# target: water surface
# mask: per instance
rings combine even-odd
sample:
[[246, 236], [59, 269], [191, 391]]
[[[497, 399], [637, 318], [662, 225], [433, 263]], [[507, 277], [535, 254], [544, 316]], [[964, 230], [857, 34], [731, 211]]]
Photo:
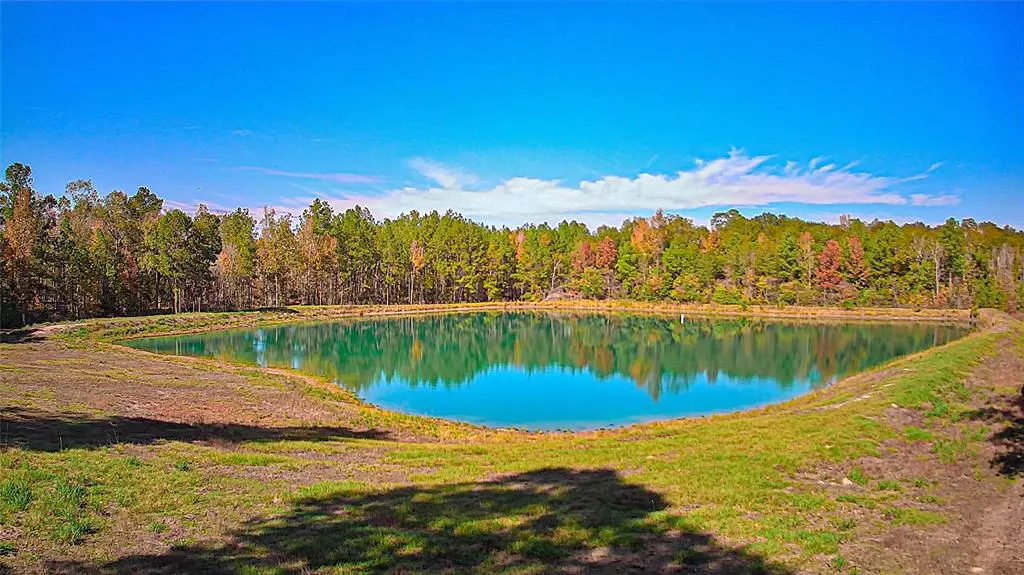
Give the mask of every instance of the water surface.
[[326, 377], [373, 404], [408, 413], [449, 418], [488, 426], [540, 429], [587, 429], [653, 420], [740, 410], [786, 400], [886, 361], [961, 337], [968, 330], [958, 326], [916, 323], [793, 323], [743, 319], [697, 319], [648, 315], [517, 312], [484, 312], [307, 323], [132, 340], [127, 345], [160, 353], [217, 358], [238, 363], [287, 368]]

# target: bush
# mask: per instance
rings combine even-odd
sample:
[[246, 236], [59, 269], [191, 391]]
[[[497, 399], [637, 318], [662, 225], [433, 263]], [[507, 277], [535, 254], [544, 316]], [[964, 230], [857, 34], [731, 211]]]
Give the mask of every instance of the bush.
[[674, 301], [687, 303], [688, 302], [694, 302], [702, 300], [703, 296], [699, 278], [694, 274], [683, 273], [674, 280], [672, 289], [670, 293], [671, 297]]
[[722, 286], [717, 286], [712, 297], [712, 301], [717, 304], [724, 305], [740, 305], [745, 301], [741, 292], [734, 288], [726, 288]]
[[606, 283], [604, 274], [599, 269], [592, 267], [587, 267], [577, 281], [577, 289], [584, 298], [591, 299], [603, 299], [606, 295]]

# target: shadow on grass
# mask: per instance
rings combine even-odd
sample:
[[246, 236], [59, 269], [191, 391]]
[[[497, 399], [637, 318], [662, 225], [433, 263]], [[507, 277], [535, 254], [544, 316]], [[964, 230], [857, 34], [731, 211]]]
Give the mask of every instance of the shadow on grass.
[[252, 308], [251, 311], [255, 311], [261, 313], [271, 313], [292, 314], [296, 314], [300, 313], [296, 310], [288, 307], [280, 306], [270, 306], [268, 307], [262, 307]]
[[23, 329], [0, 330], [0, 343], [15, 344], [41, 342], [44, 338], [35, 328], [25, 328]]
[[286, 573], [324, 572], [471, 573], [658, 573], [667, 571], [720, 574], [792, 573], [747, 550], [732, 548], [662, 512], [668, 505], [658, 493], [623, 481], [615, 471], [548, 468], [488, 481], [429, 487], [406, 487], [368, 492], [344, 487], [310, 489], [282, 516], [249, 522], [233, 533], [227, 543], [183, 545], [164, 553], [130, 556], [99, 567], [66, 562], [48, 564], [48, 570], [57, 573], [134, 573], [145, 574], [263, 572]]
[[1021, 393], [1005, 406], [994, 406], [981, 409], [971, 414], [974, 418], [979, 419], [997, 427], [997, 431], [991, 436], [990, 441], [996, 445], [998, 451], [992, 460], [992, 466], [998, 469], [1001, 474], [1012, 477], [1019, 476], [1024, 476], [1024, 387]]
[[72, 448], [95, 448], [117, 444], [148, 444], [160, 441], [213, 442], [277, 441], [285, 440], [322, 441], [337, 439], [388, 439], [388, 432], [373, 430], [361, 431], [339, 426], [283, 427], [266, 427], [235, 424], [190, 424], [139, 417], [90, 417], [86, 415], [59, 416], [52, 413], [16, 407], [0, 408], [0, 446], [16, 447], [36, 451], [55, 451]]

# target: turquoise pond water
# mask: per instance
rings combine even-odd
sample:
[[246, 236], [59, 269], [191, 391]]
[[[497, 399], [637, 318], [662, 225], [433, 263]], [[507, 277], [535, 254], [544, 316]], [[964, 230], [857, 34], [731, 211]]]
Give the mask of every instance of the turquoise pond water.
[[843, 377], [965, 335], [969, 330], [960, 326], [917, 323], [792, 323], [742, 319], [698, 319], [650, 315], [517, 312], [484, 312], [305, 323], [132, 340], [126, 345], [158, 353], [208, 357], [244, 364], [289, 368], [330, 379], [369, 403], [406, 413], [446, 418], [495, 427], [580, 430], [747, 409], [794, 398]]

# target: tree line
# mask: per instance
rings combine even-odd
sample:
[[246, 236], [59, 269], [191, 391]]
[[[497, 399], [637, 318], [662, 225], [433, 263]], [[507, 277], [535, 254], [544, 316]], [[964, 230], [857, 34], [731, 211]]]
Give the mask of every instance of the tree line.
[[508, 228], [481, 225], [454, 212], [411, 213], [378, 221], [366, 208], [355, 207], [338, 212], [318, 198], [297, 217], [267, 209], [257, 215], [244, 208], [217, 215], [201, 205], [191, 215], [179, 209], [165, 209], [163, 200], [144, 186], [131, 195], [116, 189], [102, 197], [89, 180], [73, 180], [59, 196], [35, 191], [30, 167], [16, 162], [7, 168], [0, 190], [0, 327], [63, 319], [191, 311], [243, 309], [289, 305], [440, 303], [584, 298], [741, 304], [989, 308], [1016, 310], [1024, 292], [1024, 232], [968, 218], [933, 226], [842, 218], [837, 226], [766, 213], [748, 219], [734, 209], [715, 214], [708, 226], [662, 212], [591, 230], [576, 221]]

